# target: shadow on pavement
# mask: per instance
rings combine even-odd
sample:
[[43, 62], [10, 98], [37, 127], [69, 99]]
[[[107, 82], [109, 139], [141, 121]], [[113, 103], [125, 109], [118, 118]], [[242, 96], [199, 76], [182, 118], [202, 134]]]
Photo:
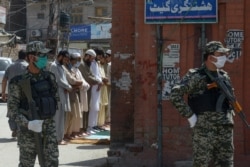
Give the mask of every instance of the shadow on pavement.
[[95, 145], [83, 145], [76, 148], [79, 149], [84, 149], [91, 150], [96, 149], [94, 150], [101, 149], [109, 148], [109, 145], [97, 145], [99, 146]]
[[0, 98], [0, 105], [6, 105], [7, 104], [4, 100], [3, 102]]
[[59, 165], [63, 165], [71, 167], [85, 167], [83, 166], [90, 167], [105, 167], [107, 163], [107, 162], [106, 158], [101, 158], [97, 159], [94, 159], [83, 161], [71, 163], [65, 164], [61, 164]]
[[5, 143], [14, 142], [18, 141], [14, 138], [0, 138], [0, 143]]

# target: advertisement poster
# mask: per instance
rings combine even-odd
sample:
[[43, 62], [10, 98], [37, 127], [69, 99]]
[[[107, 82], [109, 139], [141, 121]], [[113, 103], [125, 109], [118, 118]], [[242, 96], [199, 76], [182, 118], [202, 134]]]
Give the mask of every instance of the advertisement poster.
[[180, 74], [179, 76], [180, 70], [180, 69], [178, 65], [180, 60], [180, 44], [170, 44], [169, 46], [168, 44], [167, 50], [168, 51], [163, 54], [163, 58], [162, 67], [163, 65], [162, 73], [163, 77], [162, 77], [164, 85], [163, 89], [162, 90], [162, 99], [165, 100], [169, 100], [169, 95], [174, 84], [180, 80]]
[[226, 47], [231, 49], [230, 55], [228, 57], [228, 61], [232, 63], [235, 59], [239, 59], [239, 58], [241, 55], [242, 51], [242, 47], [241, 45], [244, 39], [244, 32], [243, 30], [233, 29], [227, 31], [227, 35], [225, 41]]

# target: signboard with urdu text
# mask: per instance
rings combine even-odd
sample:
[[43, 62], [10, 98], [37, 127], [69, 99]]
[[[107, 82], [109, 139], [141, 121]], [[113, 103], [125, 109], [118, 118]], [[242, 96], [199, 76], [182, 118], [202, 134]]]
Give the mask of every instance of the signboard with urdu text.
[[216, 23], [217, 21], [217, 10], [218, 6], [217, 4], [217, 0], [145, 0], [145, 23], [148, 24], [174, 24], [178, 23], [182, 24], [191, 23]]

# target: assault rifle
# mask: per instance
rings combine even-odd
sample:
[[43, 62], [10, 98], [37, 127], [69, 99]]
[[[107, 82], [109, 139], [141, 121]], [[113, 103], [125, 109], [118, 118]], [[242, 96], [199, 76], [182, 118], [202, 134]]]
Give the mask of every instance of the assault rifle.
[[222, 108], [223, 101], [225, 100], [225, 97], [229, 102], [236, 113], [238, 113], [238, 114], [247, 127], [250, 128], [250, 126], [246, 119], [246, 117], [243, 111], [241, 106], [237, 100], [236, 99], [233, 93], [229, 87], [230, 85], [231, 84], [227, 82], [221, 74], [218, 74], [218, 77], [214, 77], [208, 72], [210, 71], [205, 70], [205, 71], [212, 81], [215, 81], [212, 83], [207, 85], [207, 88], [210, 89], [216, 87], [220, 88], [223, 94], [219, 97], [217, 104], [219, 103], [220, 104], [219, 108], [217, 105], [216, 108], [218, 110]]
[[[20, 81], [20, 86], [22, 87], [23, 91], [26, 96], [28, 100], [29, 106], [29, 119], [32, 120], [36, 120], [40, 119], [37, 112], [37, 108], [35, 102], [32, 97], [32, 95], [30, 81], [29, 79], [25, 79]], [[41, 167], [45, 167], [44, 160], [43, 148], [42, 139], [40, 133], [34, 132], [35, 142], [36, 149], [38, 156], [39, 163]]]

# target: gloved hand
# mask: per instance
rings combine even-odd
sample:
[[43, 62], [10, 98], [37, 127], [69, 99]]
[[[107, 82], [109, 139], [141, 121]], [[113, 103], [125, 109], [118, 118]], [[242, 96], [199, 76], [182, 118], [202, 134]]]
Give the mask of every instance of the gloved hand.
[[42, 130], [42, 125], [44, 120], [32, 120], [34, 121], [29, 121], [28, 124], [28, 129], [35, 132], [40, 133]]
[[197, 117], [196, 114], [194, 114], [189, 118], [188, 119], [190, 126], [190, 128], [193, 128], [195, 125], [197, 121]]

